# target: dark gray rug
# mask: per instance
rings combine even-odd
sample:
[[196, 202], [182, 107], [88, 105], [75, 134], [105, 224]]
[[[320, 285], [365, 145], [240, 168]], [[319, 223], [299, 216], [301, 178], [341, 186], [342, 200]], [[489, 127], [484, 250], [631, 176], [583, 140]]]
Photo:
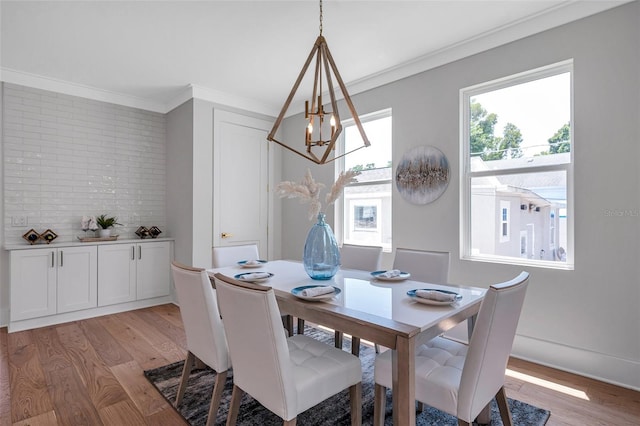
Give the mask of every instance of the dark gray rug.
[[[209, 369], [194, 370], [190, 377], [182, 403], [179, 408], [180, 413], [191, 426], [205, 425], [216, 373]], [[310, 409], [298, 416], [298, 424], [307, 426], [311, 425], [324, 426], [350, 425], [350, 414], [348, 389]], [[147, 378], [173, 406], [184, 362], [178, 362], [165, 366], [143, 372]], [[362, 425], [373, 425], [374, 384], [373, 365], [375, 353], [372, 347], [361, 345], [360, 356], [363, 368], [363, 404]], [[282, 425], [282, 420], [264, 408], [249, 396], [245, 394], [242, 400], [237, 425]], [[540, 426], [545, 424], [551, 413], [547, 411], [516, 400], [508, 400], [515, 426]], [[457, 426], [457, 420], [452, 416], [427, 406], [424, 411], [416, 414], [416, 424], [420, 426]], [[232, 373], [227, 378], [221, 404], [217, 414], [216, 425], [225, 425], [232, 387]], [[304, 333], [333, 345], [333, 335], [319, 329], [307, 327]], [[492, 425], [503, 425], [495, 401], [492, 404]], [[392, 425], [391, 403], [391, 393], [387, 392], [387, 402], [386, 425]], [[345, 338], [345, 351], [350, 347], [350, 340]]]

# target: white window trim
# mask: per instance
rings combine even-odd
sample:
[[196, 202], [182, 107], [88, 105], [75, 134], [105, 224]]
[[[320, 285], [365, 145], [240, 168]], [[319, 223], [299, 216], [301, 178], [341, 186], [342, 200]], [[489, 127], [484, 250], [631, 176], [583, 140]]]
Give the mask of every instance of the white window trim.
[[[344, 238], [344, 217], [343, 217], [345, 197], [343, 193], [334, 204], [334, 233], [338, 240], [338, 244], [341, 245], [345, 243]], [[359, 115], [359, 119], [363, 123], [387, 117], [392, 117], [392, 108], [387, 108], [369, 114]], [[336, 155], [343, 155], [345, 146], [345, 128], [355, 124], [354, 119], [342, 120], [343, 130], [338, 139], [336, 145]], [[334, 161], [334, 176], [336, 176], [345, 169], [345, 157], [343, 156]], [[393, 184], [393, 176], [391, 179], [382, 181], [358, 183], [350, 185], [351, 186], [382, 184], [389, 183]], [[383, 246], [383, 252], [391, 252], [391, 247], [387, 248]]]
[[[500, 217], [499, 242], [506, 242], [510, 241], [510, 226], [511, 228], [510, 220], [511, 216], [510, 205], [510, 201], [500, 200]], [[503, 233], [503, 228], [506, 223], [506, 234]], [[503, 213], [506, 209], [506, 218], [507, 219], [503, 218]]]
[[[573, 59], [560, 62], [491, 81], [460, 89], [459, 105], [460, 109], [459, 131], [460, 139], [460, 242], [460, 260], [478, 261], [554, 269], [573, 270], [575, 249], [574, 242], [574, 175], [573, 170], [575, 146], [573, 139], [575, 128], [571, 132], [571, 139], [570, 162], [565, 164], [485, 171], [471, 172], [470, 151], [470, 130], [468, 124], [470, 120], [468, 106], [472, 97], [484, 93], [563, 73], [570, 72], [570, 122], [573, 128], [574, 119]], [[572, 213], [567, 215], [567, 257], [566, 262], [547, 261], [495, 255], [473, 253], [471, 245], [471, 178], [476, 177], [511, 174], [519, 174], [525, 172], [559, 171], [565, 170], [567, 178], [567, 211]]]

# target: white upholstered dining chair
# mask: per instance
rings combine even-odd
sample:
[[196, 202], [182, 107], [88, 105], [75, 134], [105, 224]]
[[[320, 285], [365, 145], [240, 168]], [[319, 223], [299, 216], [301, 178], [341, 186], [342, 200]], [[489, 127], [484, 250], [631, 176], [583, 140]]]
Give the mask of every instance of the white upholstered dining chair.
[[[257, 244], [245, 244], [247, 245], [225, 246], [213, 247], [212, 252], [213, 267], [218, 268], [227, 267], [236, 265], [238, 261], [247, 260], [256, 260], [260, 259], [259, 254], [259, 250]], [[288, 315], [283, 315], [282, 320], [284, 327], [288, 330], [289, 335], [293, 335], [293, 318]]]
[[226, 425], [235, 425], [242, 395], [245, 391], [266, 408], [284, 420], [286, 426], [295, 425], [299, 414], [332, 396], [348, 388], [350, 396], [352, 425], [361, 425], [361, 383], [362, 371], [360, 359], [348, 353], [304, 335], [286, 336], [280, 325], [280, 314], [274, 291], [271, 287], [238, 281], [218, 273], [214, 277], [230, 351], [233, 361], [234, 386]]
[[259, 252], [257, 244], [247, 244], [245, 245], [227, 246], [213, 247], [212, 252], [213, 268], [219, 268], [233, 266], [239, 261], [244, 260], [259, 260]]
[[431, 283], [435, 283], [446, 284], [448, 281], [448, 277], [450, 258], [449, 252], [433, 251], [418, 250], [402, 248], [397, 248], [395, 254], [393, 268], [410, 273], [413, 280]]
[[172, 273], [187, 341], [187, 355], [175, 402], [176, 407], [181, 403], [189, 376], [194, 364], [198, 360], [217, 372], [213, 393], [207, 420], [207, 426], [214, 424], [228, 372], [231, 365], [225, 333], [219, 311], [216, 296], [216, 290], [213, 289], [208, 275], [204, 269], [190, 267], [174, 261], [171, 266]]
[[[505, 372], [528, 285], [529, 274], [523, 271], [515, 278], [506, 282], [490, 286], [482, 302], [469, 345], [463, 344], [440, 336], [416, 348], [415, 375], [415, 394], [418, 401], [426, 404], [457, 417], [460, 426], [470, 426], [479, 414], [486, 414], [491, 400], [496, 398], [504, 426], [513, 424], [509, 410], [504, 385]], [[392, 368], [391, 351], [387, 351], [377, 356], [375, 363], [375, 384], [374, 425], [382, 425], [384, 421], [386, 388], [392, 388]]]
[[[382, 251], [382, 247], [376, 246], [363, 246], [359, 245], [343, 244], [340, 250], [341, 254], [341, 268], [369, 271], [375, 271], [379, 270], [380, 266]], [[352, 352], [355, 356], [359, 354], [360, 338], [356, 336], [352, 336]], [[339, 331], [335, 331], [335, 346], [342, 349], [343, 334]], [[375, 349], [378, 349], [377, 344]]]

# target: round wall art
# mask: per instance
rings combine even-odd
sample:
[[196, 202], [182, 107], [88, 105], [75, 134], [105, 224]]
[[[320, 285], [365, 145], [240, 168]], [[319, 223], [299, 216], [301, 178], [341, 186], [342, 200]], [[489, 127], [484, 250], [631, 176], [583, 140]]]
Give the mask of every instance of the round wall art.
[[448, 186], [450, 170], [447, 158], [439, 149], [431, 146], [420, 146], [411, 149], [404, 154], [396, 170], [396, 186], [402, 197], [410, 203], [423, 205], [433, 202], [442, 195]]

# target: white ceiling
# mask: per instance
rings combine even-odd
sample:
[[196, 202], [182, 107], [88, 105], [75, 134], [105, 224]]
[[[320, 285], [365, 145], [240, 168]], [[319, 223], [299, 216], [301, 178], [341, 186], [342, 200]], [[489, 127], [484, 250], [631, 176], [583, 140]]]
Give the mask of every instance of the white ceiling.
[[[192, 96], [273, 115], [278, 113], [319, 33], [319, 8], [316, 0], [278, 1], [64, 1], [2, 1], [0, 5], [1, 31], [1, 80], [121, 103], [165, 112]], [[620, 5], [627, 1], [518, 1], [408, 1], [324, 0], [324, 35], [343, 79], [353, 94], [534, 33]]]

